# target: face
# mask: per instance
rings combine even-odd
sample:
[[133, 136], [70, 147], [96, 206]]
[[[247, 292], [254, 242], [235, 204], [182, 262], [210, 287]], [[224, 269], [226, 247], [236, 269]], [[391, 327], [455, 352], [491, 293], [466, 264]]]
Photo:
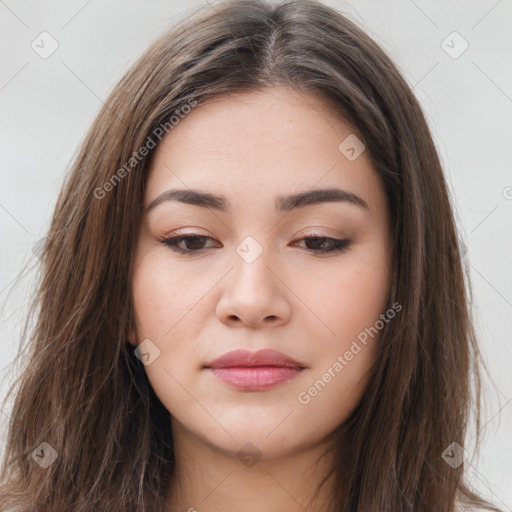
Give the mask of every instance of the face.
[[[132, 289], [137, 329], [129, 341], [147, 354], [144, 368], [155, 392], [170, 414], [174, 432], [182, 432], [199, 443], [234, 453], [251, 441], [265, 457], [273, 458], [317, 445], [349, 416], [362, 396], [377, 352], [382, 314], [386, 313], [390, 271], [390, 231], [385, 191], [366, 154], [358, 144], [350, 125], [325, 113], [326, 106], [318, 96], [285, 89], [268, 90], [218, 97], [191, 110], [163, 139], [153, 154], [144, 201], [145, 210], [136, 250]], [[263, 349], [277, 350], [297, 363], [287, 367], [275, 360], [259, 361], [257, 368], [213, 369], [208, 363], [233, 350], [255, 352]], [[295, 201], [288, 196], [338, 188], [338, 193], [319, 195]], [[170, 190], [194, 191], [219, 197], [188, 196], [164, 196]]]

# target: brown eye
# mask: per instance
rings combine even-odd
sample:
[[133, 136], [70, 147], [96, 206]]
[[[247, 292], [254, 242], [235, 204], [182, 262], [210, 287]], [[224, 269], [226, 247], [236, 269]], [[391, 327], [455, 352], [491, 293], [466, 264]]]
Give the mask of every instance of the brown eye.
[[[204, 250], [204, 244], [207, 239], [213, 240], [212, 238], [204, 235], [193, 234], [191, 235], [182, 235], [174, 237], [166, 238], [158, 241], [169, 247], [173, 251], [185, 254], [196, 253]], [[185, 248], [179, 246], [183, 241], [185, 244]]]
[[311, 237], [305, 237], [299, 241], [306, 241], [307, 249], [314, 252], [325, 253], [340, 251], [347, 249], [350, 244], [350, 240], [344, 239], [337, 239], [326, 237], [313, 236]]

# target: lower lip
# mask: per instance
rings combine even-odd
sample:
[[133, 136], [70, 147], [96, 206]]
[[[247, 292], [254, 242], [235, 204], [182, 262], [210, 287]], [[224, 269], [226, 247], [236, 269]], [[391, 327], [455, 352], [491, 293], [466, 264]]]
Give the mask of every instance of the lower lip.
[[212, 373], [224, 382], [239, 389], [250, 390], [261, 390], [270, 388], [291, 380], [297, 376], [303, 369], [299, 367], [260, 366], [258, 367], [241, 367], [219, 368], [209, 368]]

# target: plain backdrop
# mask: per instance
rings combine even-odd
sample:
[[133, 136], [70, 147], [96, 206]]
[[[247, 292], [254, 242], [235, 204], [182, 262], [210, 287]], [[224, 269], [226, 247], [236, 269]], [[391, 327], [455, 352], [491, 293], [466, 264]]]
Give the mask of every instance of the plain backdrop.
[[[510, 338], [512, 326], [512, 137], [512, 68], [508, 59], [512, 48], [512, 1], [496, 0], [429, 2], [422, 0], [360, 1], [325, 1], [361, 26], [392, 56], [423, 106], [442, 159], [471, 270], [478, 334], [492, 381], [486, 380], [484, 439], [478, 457], [471, 461], [469, 472], [472, 485], [485, 496], [492, 499], [506, 511], [512, 511], [512, 377], [512, 348]], [[207, 1], [177, 1], [66, 0], [41, 2], [37, 0], [1, 0], [0, 5], [0, 103], [1, 113], [0, 242], [1, 252], [0, 281], [0, 357], [1, 399], [12, 379], [11, 373], [34, 273], [29, 273], [7, 298], [23, 266], [36, 258], [32, 246], [45, 236], [61, 184], [80, 143], [110, 90], [150, 42], [194, 7]], [[0, 413], [2, 446], [9, 410], [7, 406]], [[59, 44], [54, 52], [43, 59], [41, 38], [45, 38], [44, 52]]]

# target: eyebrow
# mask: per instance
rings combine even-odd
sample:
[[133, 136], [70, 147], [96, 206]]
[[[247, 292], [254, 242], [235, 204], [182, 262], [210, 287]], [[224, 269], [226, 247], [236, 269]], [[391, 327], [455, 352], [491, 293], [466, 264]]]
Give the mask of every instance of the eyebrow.
[[[294, 209], [327, 202], [342, 202], [352, 204], [369, 210], [368, 204], [360, 197], [352, 192], [336, 188], [328, 189], [316, 189], [285, 196], [279, 196], [276, 200], [276, 210], [281, 212], [290, 211]], [[212, 209], [228, 213], [230, 210], [230, 203], [225, 196], [213, 194], [197, 190], [185, 189], [181, 190], [173, 189], [165, 192], [160, 195], [151, 202], [146, 209], [146, 213], [150, 211], [158, 205], [167, 201], [177, 201], [183, 203]]]

